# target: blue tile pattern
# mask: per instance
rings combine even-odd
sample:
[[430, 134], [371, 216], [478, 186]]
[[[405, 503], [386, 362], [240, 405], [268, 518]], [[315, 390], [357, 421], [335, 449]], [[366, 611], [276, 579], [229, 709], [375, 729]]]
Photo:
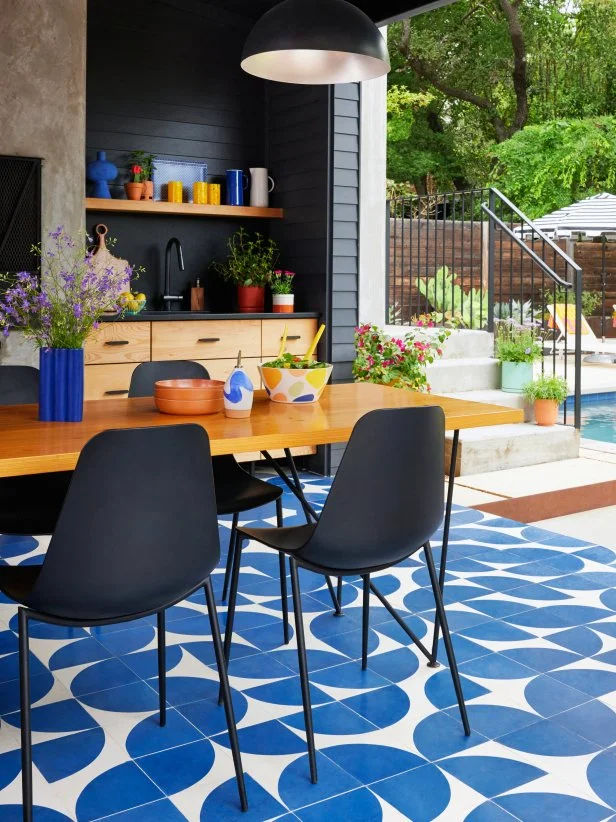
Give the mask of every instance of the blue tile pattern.
[[[360, 670], [361, 592], [357, 579], [344, 584], [345, 617], [335, 620], [322, 577], [301, 572], [320, 780], [310, 785], [295, 648], [283, 646], [277, 557], [254, 543], [245, 548], [230, 673], [250, 803], [249, 813], [240, 813], [223, 709], [217, 705], [217, 674], [203, 595], [200, 591], [168, 613], [168, 725], [162, 730], [157, 721], [156, 638], [152, 619], [89, 630], [71, 630], [33, 623], [32, 653], [34, 789], [37, 822], [108, 819], [117, 822], [198, 822], [205, 819], [263, 822], [270, 819], [316, 822], [338, 819], [428, 822], [506, 822], [510, 820], [609, 820], [616, 814], [616, 552], [470, 509], [454, 509], [445, 595], [473, 732], [469, 739], [463, 733], [442, 646], [439, 669], [430, 669], [389, 614], [374, 600], [371, 614], [369, 671]], [[15, 606], [0, 596], [0, 822], [20, 819], [19, 709]], [[420, 637], [429, 637], [434, 622], [433, 602], [423, 558], [419, 556], [379, 574], [377, 584]], [[0, 563], [40, 562], [48, 540], [0, 536]], [[329, 489], [329, 480], [306, 474], [302, 480], [312, 503], [319, 509]], [[296, 499], [286, 492], [283, 499], [286, 522], [302, 522]], [[241, 523], [275, 525], [274, 510], [260, 509]], [[226, 549], [231, 518], [220, 519], [221, 542]], [[220, 595], [225, 551], [213, 585]]]

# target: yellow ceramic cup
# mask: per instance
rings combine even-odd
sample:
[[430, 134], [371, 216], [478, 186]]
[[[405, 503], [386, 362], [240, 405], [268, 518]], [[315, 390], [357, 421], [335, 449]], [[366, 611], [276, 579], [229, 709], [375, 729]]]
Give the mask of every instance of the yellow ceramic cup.
[[205, 182], [198, 181], [193, 183], [193, 204], [200, 204], [200, 205], [208, 203], [208, 184]]
[[182, 203], [183, 199], [183, 187], [181, 181], [169, 181], [167, 184], [167, 201], [171, 203]]
[[211, 182], [208, 186], [208, 203], [211, 205], [220, 205], [221, 199], [221, 184], [211, 184]]

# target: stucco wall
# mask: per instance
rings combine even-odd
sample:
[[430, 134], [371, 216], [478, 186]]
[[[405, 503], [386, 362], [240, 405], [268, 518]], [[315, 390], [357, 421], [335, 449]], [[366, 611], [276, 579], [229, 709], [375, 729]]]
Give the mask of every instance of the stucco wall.
[[[62, 224], [72, 231], [78, 231], [83, 225], [85, 129], [86, 0], [0, 0], [0, 110], [3, 114], [0, 132], [0, 154], [42, 157], [42, 217], [44, 229]], [[21, 343], [18, 335], [13, 334], [0, 348], [0, 362], [32, 362], [35, 354]]]

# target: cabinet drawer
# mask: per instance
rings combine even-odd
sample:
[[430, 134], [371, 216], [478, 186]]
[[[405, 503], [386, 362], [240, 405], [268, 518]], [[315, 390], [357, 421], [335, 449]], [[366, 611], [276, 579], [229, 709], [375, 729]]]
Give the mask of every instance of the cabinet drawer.
[[210, 360], [236, 358], [240, 349], [244, 358], [259, 358], [261, 351], [261, 320], [232, 320], [226, 321], [207, 320], [203, 321], [163, 321], [152, 324], [152, 360]]
[[262, 325], [262, 350], [264, 359], [274, 357], [278, 354], [284, 330], [285, 323], [288, 327], [286, 351], [295, 354], [305, 354], [317, 331], [317, 319], [303, 319], [277, 320], [263, 320]]
[[147, 322], [110, 322], [101, 324], [100, 328], [92, 333], [87, 340], [85, 346], [85, 364], [123, 363], [128, 362], [140, 362], [150, 360], [150, 330], [151, 324]]
[[127, 364], [93, 365], [89, 365], [85, 367], [84, 396], [86, 400], [127, 398], [132, 374], [138, 364], [127, 363]]
[[[202, 360], [198, 361], [207, 369], [212, 379], [225, 381], [235, 366], [237, 359], [233, 359], [207, 360]], [[261, 361], [259, 357], [246, 359], [242, 358], [242, 364], [256, 389], [261, 388], [261, 380], [258, 366]]]

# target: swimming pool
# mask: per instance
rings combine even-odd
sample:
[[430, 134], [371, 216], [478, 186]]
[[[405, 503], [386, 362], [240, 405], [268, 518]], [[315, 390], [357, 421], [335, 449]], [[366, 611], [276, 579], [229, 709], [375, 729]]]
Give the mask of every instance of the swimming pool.
[[[604, 394], [595, 394], [582, 397], [582, 420], [581, 437], [589, 439], [616, 444], [616, 392]], [[568, 414], [573, 412], [573, 400], [569, 397], [568, 404]]]

